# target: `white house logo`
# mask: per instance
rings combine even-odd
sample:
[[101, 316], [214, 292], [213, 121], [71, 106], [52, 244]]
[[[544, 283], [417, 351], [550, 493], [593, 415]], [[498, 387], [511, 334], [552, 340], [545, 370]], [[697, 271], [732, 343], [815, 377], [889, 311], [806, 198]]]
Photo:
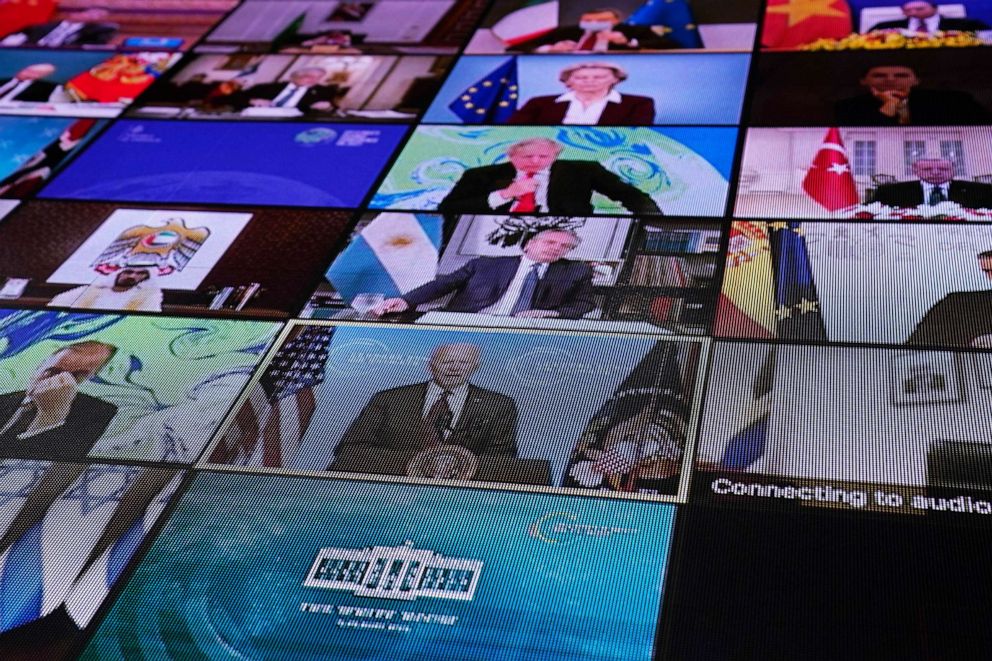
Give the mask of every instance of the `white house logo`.
[[603, 362], [580, 360], [572, 353], [563, 349], [554, 347], [538, 347], [511, 360], [509, 367], [512, 373], [523, 383], [534, 386], [560, 382], [564, 378], [575, 376], [600, 376], [615, 373], [618, 368], [608, 360]]
[[604, 539], [619, 535], [632, 535], [640, 532], [635, 528], [580, 522], [578, 515], [570, 512], [550, 512], [541, 516], [528, 527], [528, 536], [550, 544], [557, 544], [580, 538], [597, 538]]
[[341, 375], [370, 374], [370, 370], [380, 369], [387, 366], [405, 369], [416, 368], [421, 371], [427, 360], [422, 356], [417, 356], [395, 351], [388, 345], [380, 341], [366, 338], [362, 338], [336, 345], [331, 350], [328, 355], [327, 368], [331, 371]]
[[474, 598], [483, 565], [482, 561], [460, 558], [449, 558], [425, 549], [415, 549], [411, 540], [402, 545], [391, 547], [377, 546], [354, 549], [329, 547], [320, 549], [302, 585], [309, 587], [348, 591], [359, 597], [371, 597], [412, 601], [419, 598], [433, 598], [468, 601]]

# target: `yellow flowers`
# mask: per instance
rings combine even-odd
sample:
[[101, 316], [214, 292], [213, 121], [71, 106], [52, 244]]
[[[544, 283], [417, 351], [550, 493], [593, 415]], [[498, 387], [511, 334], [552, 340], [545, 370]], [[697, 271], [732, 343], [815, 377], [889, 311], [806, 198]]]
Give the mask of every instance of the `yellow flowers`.
[[899, 30], [881, 30], [862, 34], [852, 34], [840, 39], [819, 39], [801, 47], [801, 50], [814, 51], [863, 50], [898, 49], [911, 49], [982, 46], [986, 44], [972, 32], [952, 31], [938, 31], [931, 35], [925, 34], [907, 34]]

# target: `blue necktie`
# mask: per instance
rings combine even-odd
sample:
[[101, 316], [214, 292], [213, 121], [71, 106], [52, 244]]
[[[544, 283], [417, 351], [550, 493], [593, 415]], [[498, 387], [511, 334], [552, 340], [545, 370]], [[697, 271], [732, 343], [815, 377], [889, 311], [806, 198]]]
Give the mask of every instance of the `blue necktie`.
[[936, 184], [931, 190], [928, 202], [929, 205], [935, 205], [947, 200], [942, 187]]
[[533, 264], [523, 282], [518, 299], [511, 310], [510, 314], [514, 315], [522, 311], [531, 309], [534, 295], [539, 279], [538, 275], [540, 264]]

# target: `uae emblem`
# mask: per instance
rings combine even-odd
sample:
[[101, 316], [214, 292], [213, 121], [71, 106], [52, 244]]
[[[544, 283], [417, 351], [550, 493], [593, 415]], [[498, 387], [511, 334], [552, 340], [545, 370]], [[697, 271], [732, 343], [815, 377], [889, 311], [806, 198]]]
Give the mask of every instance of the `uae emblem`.
[[159, 276], [164, 276], [176, 271], [182, 271], [210, 235], [210, 230], [204, 227], [188, 228], [183, 218], [170, 218], [159, 226], [141, 225], [126, 228], [90, 265], [99, 273], [106, 275], [126, 267], [157, 268]]

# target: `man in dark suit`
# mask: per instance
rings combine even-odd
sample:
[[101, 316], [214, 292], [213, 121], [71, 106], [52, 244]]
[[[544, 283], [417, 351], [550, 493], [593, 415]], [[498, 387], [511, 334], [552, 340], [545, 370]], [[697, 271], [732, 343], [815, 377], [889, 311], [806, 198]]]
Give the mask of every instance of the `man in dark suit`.
[[660, 35], [648, 26], [640, 26], [621, 24], [625, 17], [615, 9], [604, 8], [590, 10], [582, 14], [578, 25], [558, 27], [536, 38], [523, 42], [509, 49], [516, 52], [557, 53], [658, 50], [681, 48], [678, 43]]
[[335, 451], [335, 459], [327, 466], [328, 471], [364, 465], [370, 472], [404, 475], [410, 460], [422, 450], [443, 445], [460, 445], [476, 455], [516, 456], [517, 409], [513, 399], [500, 393], [470, 384], [469, 380], [480, 365], [480, 348], [472, 344], [448, 344], [435, 347], [428, 364], [429, 381], [376, 392], [344, 434]]
[[256, 85], [236, 94], [231, 104], [242, 109], [249, 107], [271, 107], [294, 108], [304, 113], [315, 111], [332, 111], [336, 109], [334, 101], [339, 91], [337, 86], [321, 84], [328, 72], [319, 67], [308, 67], [292, 72], [289, 82], [275, 82]]
[[54, 74], [56, 69], [54, 65], [47, 63], [36, 63], [23, 68], [11, 78], [5, 79], [0, 79], [0, 103], [9, 102], [48, 102], [59, 86], [55, 83], [43, 79]]
[[911, 208], [925, 204], [934, 205], [947, 201], [953, 202], [965, 208], [992, 208], [992, 185], [969, 181], [954, 180], [954, 165], [951, 161], [941, 158], [923, 158], [914, 162], [912, 168], [918, 180], [879, 185], [871, 201], [898, 208]]
[[[907, 344], [940, 347], [965, 347], [992, 348], [992, 290], [951, 292], [931, 307], [917, 325], [907, 340]], [[992, 251], [986, 251], [977, 255], [980, 268], [988, 279], [992, 281]]]
[[467, 169], [453, 188], [439, 204], [438, 209], [444, 213], [479, 213], [498, 212], [527, 213], [542, 211], [562, 215], [586, 216], [593, 212], [591, 197], [594, 191], [620, 203], [630, 212], [637, 214], [662, 214], [651, 197], [627, 183], [598, 163], [585, 161], [557, 160], [563, 146], [549, 138], [531, 138], [512, 144], [507, 151], [508, 163], [504, 163]]
[[924, 0], [911, 0], [900, 5], [905, 18], [900, 20], [884, 21], [873, 25], [869, 31], [884, 30], [908, 30], [916, 33], [931, 35], [939, 31], [958, 31], [973, 32], [990, 29], [988, 25], [980, 20], [965, 18], [953, 18], [940, 15], [937, 4]]
[[615, 89], [617, 84], [627, 79], [627, 72], [618, 65], [606, 62], [585, 62], [572, 65], [562, 70], [558, 78], [568, 90], [565, 94], [533, 97], [511, 116], [509, 124], [562, 125], [595, 125], [632, 126], [653, 124], [655, 117], [654, 101], [648, 97], [622, 94]]
[[868, 69], [860, 80], [860, 84], [867, 89], [866, 93], [836, 102], [835, 113], [838, 124], [853, 126], [947, 125], [985, 124], [992, 120], [992, 115], [966, 91], [922, 89], [918, 87], [920, 81], [913, 69], [906, 66], [875, 66]]
[[36, 46], [55, 47], [109, 44], [121, 27], [115, 23], [105, 21], [111, 15], [105, 7], [88, 7], [67, 13], [65, 19], [46, 22], [25, 28], [4, 37], [0, 43], [5, 46]]
[[388, 299], [371, 310], [376, 315], [402, 312], [454, 292], [454, 296], [443, 308], [448, 311], [501, 315], [530, 318], [558, 317], [572, 319], [578, 318], [595, 308], [592, 284], [592, 271], [588, 264], [564, 259], [581, 241], [577, 235], [568, 230], [547, 229], [536, 234], [523, 243], [521, 257], [477, 257], [452, 273], [444, 274], [400, 297]]
[[6, 456], [54, 457], [69, 459], [82, 459], [102, 436], [117, 412], [116, 406], [78, 391], [78, 386], [96, 375], [107, 363], [116, 351], [115, 347], [100, 342], [86, 341], [68, 345], [51, 356], [36, 369], [25, 390], [0, 395], [0, 453]]

